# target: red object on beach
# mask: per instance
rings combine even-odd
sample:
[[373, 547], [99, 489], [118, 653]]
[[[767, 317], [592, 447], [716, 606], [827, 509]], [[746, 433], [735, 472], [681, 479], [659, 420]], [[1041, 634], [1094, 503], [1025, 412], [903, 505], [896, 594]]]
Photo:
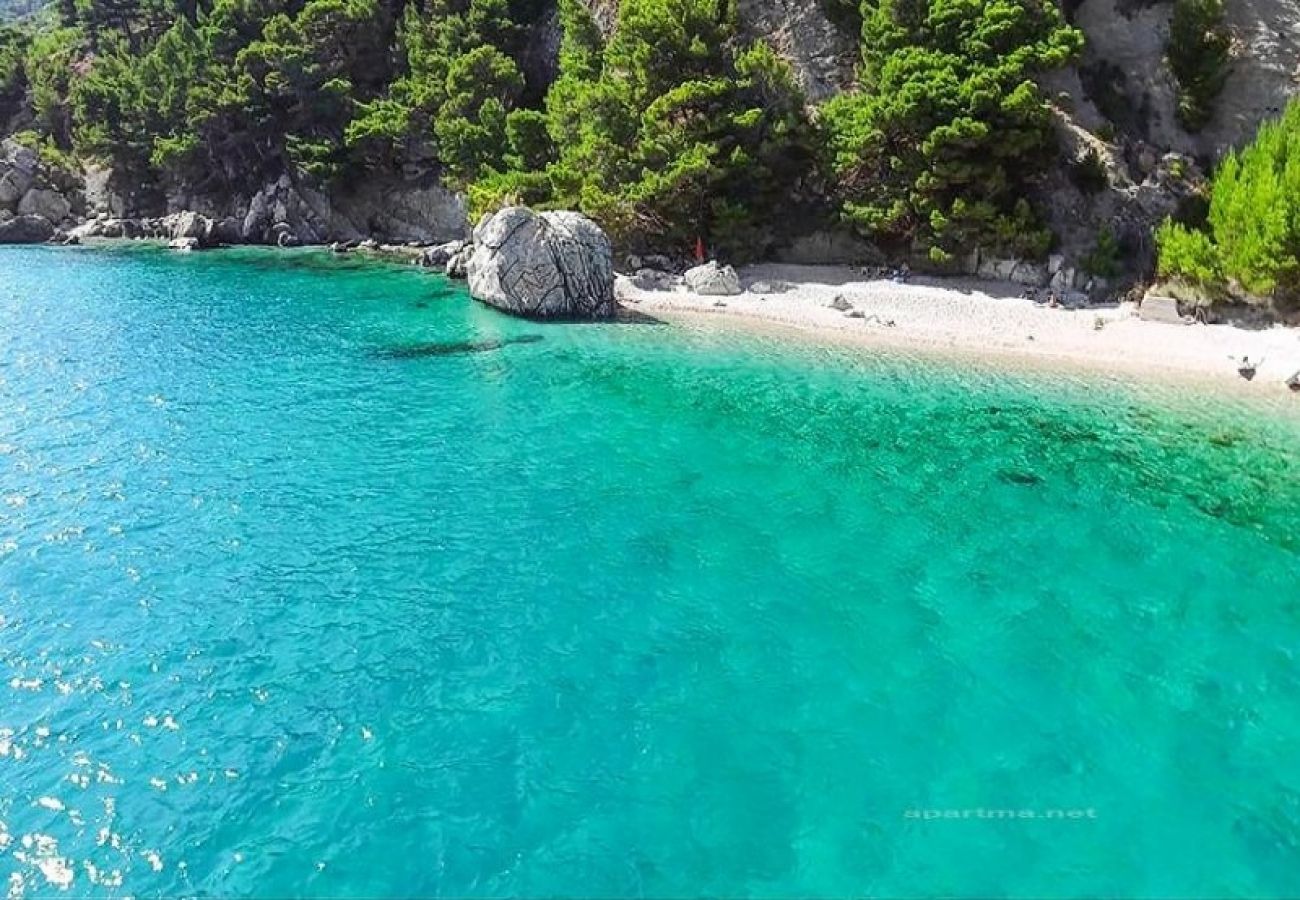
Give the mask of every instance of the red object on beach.
[[697, 263], [703, 263], [705, 260], [705, 248], [704, 243], [701, 237], [697, 236], [695, 248], [695, 259]]

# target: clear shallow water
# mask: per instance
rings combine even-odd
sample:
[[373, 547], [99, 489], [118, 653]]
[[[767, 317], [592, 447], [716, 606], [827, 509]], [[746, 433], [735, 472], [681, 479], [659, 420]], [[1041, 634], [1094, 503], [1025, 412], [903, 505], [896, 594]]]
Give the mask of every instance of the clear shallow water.
[[[315, 255], [227, 252], [181, 256], [134, 248], [110, 252], [10, 248], [0, 252], [0, 874], [14, 895], [155, 895], [846, 894], [1290, 896], [1300, 886], [1300, 425], [1228, 405], [1132, 395], [1113, 385], [987, 373], [656, 326], [539, 326], [499, 317], [432, 276]], [[916, 819], [907, 812], [979, 808], [1089, 811], [1075, 820]], [[437, 341], [497, 341], [542, 336], [478, 353], [407, 358], [386, 352]]]

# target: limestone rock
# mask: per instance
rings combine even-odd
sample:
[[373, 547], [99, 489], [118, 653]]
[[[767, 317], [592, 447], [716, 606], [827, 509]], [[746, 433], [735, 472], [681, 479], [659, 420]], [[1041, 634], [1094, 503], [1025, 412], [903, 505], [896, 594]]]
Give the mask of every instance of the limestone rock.
[[50, 221], [42, 216], [33, 214], [19, 215], [0, 224], [0, 244], [17, 244], [42, 243], [50, 240], [55, 235], [55, 227]]
[[1171, 297], [1149, 293], [1143, 297], [1139, 310], [1139, 317], [1145, 321], [1166, 324], [1183, 324], [1183, 319], [1179, 311], [1177, 301]]
[[213, 220], [194, 211], [183, 211], [164, 218], [164, 227], [173, 244], [182, 241], [192, 241], [193, 245], [187, 249], [196, 249], [212, 246], [217, 243]]
[[60, 222], [68, 216], [71, 210], [71, 204], [63, 195], [53, 190], [41, 188], [32, 188], [25, 193], [18, 204], [17, 211], [19, 215], [38, 215], [52, 222]]
[[577, 212], [549, 212], [538, 214], [524, 207], [510, 207], [482, 220], [474, 232], [474, 250], [466, 265], [471, 295], [501, 310], [526, 317], [599, 319], [611, 317], [615, 310], [612, 248], [606, 235], [594, 222]]
[[445, 268], [445, 274], [451, 279], [463, 280], [468, 277], [468, 263], [474, 253], [474, 247], [472, 243], [467, 243], [448, 259]]
[[191, 252], [201, 248], [200, 240], [196, 237], [179, 237], [171, 240], [168, 245], [169, 249], [184, 252]]
[[646, 268], [639, 268], [630, 279], [631, 284], [638, 289], [648, 291], [668, 291], [673, 289], [679, 281], [678, 277], [670, 273], [658, 269]]
[[685, 282], [688, 288], [696, 294], [708, 296], [730, 296], [742, 293], [740, 281], [736, 271], [730, 266], [722, 266], [714, 260], [686, 271]]
[[0, 146], [0, 208], [15, 209], [19, 202], [32, 187], [37, 175], [38, 159], [34, 151], [11, 139], [6, 139]]
[[466, 247], [467, 242], [462, 240], [455, 240], [427, 248], [420, 257], [420, 266], [428, 268], [441, 268], [445, 270], [448, 262]]

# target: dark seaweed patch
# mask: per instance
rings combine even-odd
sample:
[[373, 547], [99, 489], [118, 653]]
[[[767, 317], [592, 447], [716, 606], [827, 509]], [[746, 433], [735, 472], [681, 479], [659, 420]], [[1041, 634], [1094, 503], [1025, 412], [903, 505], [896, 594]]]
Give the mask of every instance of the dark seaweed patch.
[[998, 478], [1005, 483], [1026, 486], [1035, 486], [1043, 483], [1043, 478], [1035, 473], [1018, 470], [1010, 470], [1004, 469], [998, 471]]
[[525, 335], [514, 338], [467, 341], [435, 342], [378, 350], [375, 355], [385, 359], [401, 360], [462, 355], [496, 351], [513, 344], [528, 344], [540, 342], [544, 339], [539, 335]]

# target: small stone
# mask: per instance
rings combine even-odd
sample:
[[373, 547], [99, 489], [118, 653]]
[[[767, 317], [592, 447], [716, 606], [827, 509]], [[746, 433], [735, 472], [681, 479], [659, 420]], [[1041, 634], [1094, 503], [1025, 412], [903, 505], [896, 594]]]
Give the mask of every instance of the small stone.
[[852, 305], [843, 294], [837, 294], [829, 305], [831, 309], [844, 312], [853, 309]]

